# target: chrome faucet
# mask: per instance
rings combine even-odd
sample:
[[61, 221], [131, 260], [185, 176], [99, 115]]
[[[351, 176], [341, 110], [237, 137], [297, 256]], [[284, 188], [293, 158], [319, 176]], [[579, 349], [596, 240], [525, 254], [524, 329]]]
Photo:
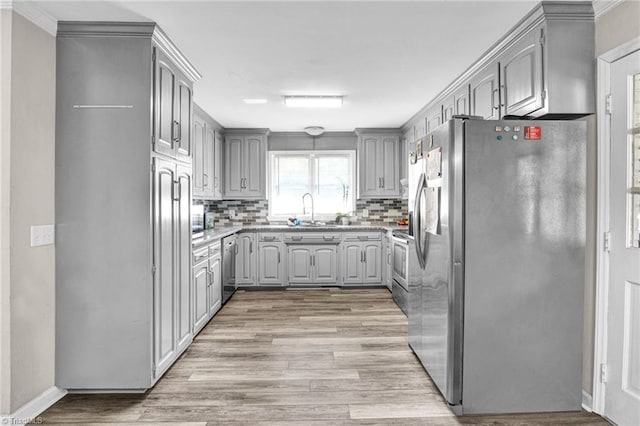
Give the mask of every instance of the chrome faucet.
[[311, 201], [311, 222], [312, 224], [315, 223], [314, 216], [314, 202], [313, 197], [311, 193], [307, 192], [308, 193], [303, 194], [302, 198], [303, 208], [303, 214], [306, 214], [305, 199], [305, 197], [308, 195], [310, 197]]

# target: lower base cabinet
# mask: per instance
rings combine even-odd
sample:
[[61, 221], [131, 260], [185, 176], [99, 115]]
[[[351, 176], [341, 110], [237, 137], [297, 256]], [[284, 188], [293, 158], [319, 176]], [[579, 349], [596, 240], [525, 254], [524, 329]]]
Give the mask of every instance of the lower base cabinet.
[[209, 246], [198, 249], [194, 251], [193, 283], [192, 302], [194, 318], [193, 319], [193, 335], [197, 333], [204, 327], [220, 308], [222, 303], [222, 277], [221, 246], [219, 240]]
[[280, 241], [260, 241], [258, 244], [258, 285], [265, 287], [274, 287], [287, 285], [284, 275], [285, 265], [285, 245]]
[[211, 279], [208, 288], [208, 315], [210, 319], [221, 308], [222, 302], [222, 262], [220, 242], [218, 242], [215, 247], [211, 246], [210, 251], [209, 268]]
[[288, 247], [288, 280], [289, 284], [313, 284], [329, 285], [338, 283], [337, 262], [337, 245], [292, 245]]
[[344, 285], [374, 285], [383, 283], [383, 263], [381, 235], [378, 233], [354, 233], [344, 236], [344, 241], [341, 246], [341, 260], [342, 281]]

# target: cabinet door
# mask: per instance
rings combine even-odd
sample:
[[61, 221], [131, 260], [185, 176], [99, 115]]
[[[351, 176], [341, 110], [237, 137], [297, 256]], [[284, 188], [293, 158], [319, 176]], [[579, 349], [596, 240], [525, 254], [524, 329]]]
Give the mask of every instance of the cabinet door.
[[426, 121], [427, 133], [429, 133], [436, 129], [442, 122], [442, 111], [440, 105], [432, 110], [428, 111]]
[[259, 135], [249, 135], [244, 137], [244, 160], [245, 162], [243, 175], [244, 179], [243, 188], [243, 198], [263, 198], [265, 193], [265, 181], [266, 177], [264, 172], [265, 162], [265, 158], [263, 136]]
[[313, 282], [312, 271], [312, 248], [307, 246], [289, 246], [288, 251], [288, 279], [289, 283], [298, 283], [305, 284]]
[[185, 77], [178, 73], [179, 78], [177, 79], [176, 92], [175, 96], [177, 101], [176, 110], [174, 114], [174, 120], [177, 121], [178, 134], [176, 138], [176, 158], [185, 161], [190, 161], [192, 154], [192, 140], [191, 135], [192, 123], [192, 92], [191, 85]]
[[490, 64], [474, 76], [470, 83], [471, 114], [487, 119], [497, 119], [501, 118], [499, 101], [498, 72], [498, 64]]
[[174, 109], [176, 104], [175, 95], [175, 87], [176, 73], [169, 59], [160, 51], [160, 50], [155, 49], [156, 54], [155, 73], [155, 97], [154, 101], [155, 123], [155, 131], [153, 148], [155, 152], [161, 153], [172, 156], [175, 155], [176, 138], [178, 132], [176, 124], [174, 121]]
[[511, 47], [500, 56], [501, 74], [501, 97], [505, 115], [526, 115], [543, 107], [542, 56], [541, 29], [531, 33]]
[[400, 181], [399, 140], [399, 136], [395, 135], [396, 136], [381, 136], [382, 160], [381, 168], [382, 186], [381, 195], [388, 196], [400, 196]]
[[200, 263], [194, 267], [193, 277], [194, 289], [194, 299], [193, 303], [194, 311], [194, 333], [197, 333], [206, 323], [208, 319], [208, 290], [210, 286], [210, 278], [209, 263], [205, 261]]
[[239, 235], [237, 239], [238, 247], [238, 256], [236, 260], [236, 283], [243, 286], [252, 285], [256, 285], [255, 262], [256, 257], [255, 254], [255, 234], [244, 233]]
[[379, 167], [379, 150], [381, 151], [380, 138], [377, 136], [362, 136], [359, 155], [360, 181], [360, 196], [377, 196], [382, 188], [382, 178]]
[[449, 96], [442, 105], [442, 123], [446, 122], [452, 118], [455, 113], [455, 100], [453, 96]]
[[469, 96], [469, 84], [464, 84], [454, 95], [454, 107], [455, 115], [470, 115]]
[[184, 166], [176, 166], [176, 186], [178, 193], [176, 199], [175, 219], [176, 237], [174, 248], [175, 254], [177, 286], [177, 310], [176, 314], [178, 339], [178, 352], [187, 347], [192, 339], [192, 327], [191, 296], [192, 256], [191, 252], [192, 246], [191, 213], [191, 168]]
[[209, 262], [210, 268], [210, 276], [211, 276], [208, 289], [208, 316], [209, 318], [215, 314], [220, 309], [222, 302], [222, 273], [221, 268], [222, 266], [220, 253], [212, 257]]
[[153, 226], [154, 264], [155, 268], [154, 281], [154, 356], [155, 372], [154, 377], [160, 376], [173, 361], [177, 354], [177, 344], [174, 315], [176, 308], [176, 298], [174, 248], [175, 223], [174, 218], [174, 191], [176, 191], [175, 178], [175, 166], [171, 162], [155, 159], [154, 164], [153, 197]]
[[243, 137], [239, 136], [227, 136], [225, 139], [225, 180], [224, 178], [225, 191], [224, 196], [227, 198], [242, 197], [244, 183], [243, 168], [245, 162], [243, 157], [244, 153], [243, 146]]
[[258, 285], [274, 286], [275, 285], [280, 286], [284, 285], [283, 272], [283, 266], [282, 262], [284, 257], [282, 254], [284, 247], [282, 243], [275, 242], [260, 242], [258, 249]]
[[363, 243], [362, 247], [364, 259], [363, 278], [363, 282], [370, 284], [382, 282], [382, 251], [381, 242], [375, 243]]
[[204, 141], [203, 182], [203, 192], [206, 199], [212, 199], [214, 195], [214, 160], [215, 138], [215, 130], [208, 125], [205, 125], [204, 137]]
[[204, 129], [204, 123], [200, 117], [194, 115], [193, 126], [193, 195], [196, 197], [204, 196], [204, 180], [206, 156], [205, 150]]
[[352, 243], [343, 243], [341, 256], [342, 260], [342, 276], [344, 284], [358, 284], [363, 282], [363, 278], [362, 274], [363, 270], [363, 259], [361, 243], [354, 242]]
[[214, 139], [213, 162], [213, 199], [219, 200], [222, 199], [222, 194], [223, 190], [222, 186], [223, 166], [223, 159], [222, 154], [223, 150], [222, 137], [221, 133], [219, 131], [215, 131]]
[[337, 260], [337, 246], [323, 246], [315, 248], [313, 255], [313, 279], [314, 283], [323, 284], [333, 284], [337, 283], [337, 268], [336, 264]]

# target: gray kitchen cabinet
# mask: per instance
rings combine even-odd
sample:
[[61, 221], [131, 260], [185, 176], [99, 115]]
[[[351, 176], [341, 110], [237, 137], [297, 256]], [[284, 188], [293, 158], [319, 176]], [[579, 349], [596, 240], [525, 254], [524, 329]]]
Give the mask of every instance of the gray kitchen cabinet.
[[266, 163], [266, 144], [267, 132], [251, 134], [237, 134], [228, 132], [225, 136], [224, 195], [225, 199], [255, 199], [264, 198], [266, 193], [266, 177], [265, 173]]
[[238, 247], [236, 262], [236, 283], [238, 287], [254, 286], [257, 284], [256, 279], [256, 263], [257, 258], [256, 253], [257, 246], [255, 242], [255, 233], [240, 233], [237, 238], [237, 249]]
[[319, 284], [336, 284], [338, 280], [337, 271], [337, 245], [328, 245], [326, 246], [316, 246], [312, 254], [313, 270], [313, 282]]
[[222, 161], [221, 154], [222, 150], [221, 145], [222, 144], [217, 126], [212, 118], [196, 105], [194, 105], [193, 128], [193, 163], [194, 185], [193, 191], [194, 197], [212, 200], [213, 199], [221, 199], [221, 195], [220, 184], [221, 180], [218, 175], [221, 173], [221, 165]]
[[436, 129], [442, 122], [442, 105], [437, 105], [427, 112], [426, 121], [426, 129], [427, 133], [429, 133]]
[[390, 291], [392, 287], [393, 269], [392, 259], [393, 251], [393, 241], [392, 237], [391, 232], [388, 232], [385, 238], [385, 243], [383, 247], [383, 273], [384, 279], [383, 283]]
[[338, 280], [337, 265], [337, 244], [330, 245], [292, 245], [288, 247], [288, 261], [287, 265], [288, 273], [288, 280], [289, 284], [312, 284], [324, 285], [337, 284]]
[[219, 130], [216, 130], [214, 134], [213, 157], [213, 194], [212, 199], [217, 200], [221, 200], [223, 196], [223, 158], [222, 154], [223, 150], [222, 146], [223, 144], [223, 140], [222, 135]]
[[359, 179], [358, 186], [359, 198], [394, 198], [401, 196], [400, 179], [400, 138], [398, 133], [370, 133], [365, 129], [357, 129], [358, 135], [358, 175]]
[[471, 115], [478, 116], [488, 120], [500, 119], [499, 69], [499, 64], [493, 61], [483, 69], [477, 72], [470, 81], [470, 107]]
[[258, 286], [284, 286], [286, 282], [284, 278], [285, 264], [285, 247], [283, 241], [260, 241], [258, 244]]
[[456, 91], [453, 96], [454, 108], [454, 115], [470, 115], [470, 105], [469, 98], [470, 100], [469, 89], [469, 84], [465, 82]]
[[524, 37], [505, 50], [498, 59], [500, 63], [501, 93], [500, 97], [501, 103], [502, 115], [527, 115], [544, 107], [543, 88], [543, 71], [542, 52], [544, 40], [544, 28], [539, 28], [530, 32]]
[[209, 265], [210, 277], [208, 289], [208, 318], [212, 317], [220, 308], [222, 304], [222, 263], [220, 242], [216, 242], [215, 247], [210, 247], [211, 253], [209, 260]]
[[193, 287], [194, 295], [193, 299], [194, 319], [193, 332], [195, 334], [201, 330], [207, 322], [209, 318], [209, 307], [208, 292], [211, 279], [209, 263], [208, 247], [200, 251], [200, 253], [194, 252], [193, 283]]
[[205, 165], [206, 161], [205, 142], [205, 129], [204, 120], [196, 114], [194, 114], [193, 123], [193, 160], [192, 165], [193, 169], [193, 193], [194, 197], [201, 197], [205, 195]]
[[448, 96], [444, 101], [442, 105], [442, 121], [443, 123], [451, 119], [455, 113], [455, 100], [453, 96]]
[[313, 284], [313, 272], [312, 255], [314, 250], [314, 246], [309, 246], [297, 245], [297, 246], [288, 246], [288, 280], [289, 284]]
[[344, 285], [372, 284], [381, 284], [383, 281], [383, 263], [381, 233], [345, 233], [341, 247], [341, 254], [342, 262], [341, 266], [342, 276], [342, 281]]
[[66, 389], [141, 392], [151, 387], [192, 340], [191, 194], [192, 183], [191, 146], [191, 86], [201, 76], [154, 23], [80, 22], [58, 22], [56, 76], [56, 234], [56, 385]]
[[155, 49], [155, 63], [156, 85], [154, 102], [155, 106], [157, 127], [156, 132], [152, 137], [152, 143], [154, 151], [184, 161], [191, 161], [192, 149], [191, 131], [192, 109], [192, 90], [193, 80], [182, 73], [169, 55], [160, 49]]

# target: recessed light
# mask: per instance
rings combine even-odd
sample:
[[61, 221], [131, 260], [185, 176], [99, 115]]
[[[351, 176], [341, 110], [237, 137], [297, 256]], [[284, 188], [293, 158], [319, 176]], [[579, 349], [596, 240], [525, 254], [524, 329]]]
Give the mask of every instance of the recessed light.
[[284, 96], [284, 102], [287, 107], [314, 108], [338, 108], [342, 106], [343, 102], [343, 96]]
[[243, 99], [243, 101], [247, 104], [263, 104], [267, 103], [267, 99], [259, 98], [252, 98], [248, 99]]

